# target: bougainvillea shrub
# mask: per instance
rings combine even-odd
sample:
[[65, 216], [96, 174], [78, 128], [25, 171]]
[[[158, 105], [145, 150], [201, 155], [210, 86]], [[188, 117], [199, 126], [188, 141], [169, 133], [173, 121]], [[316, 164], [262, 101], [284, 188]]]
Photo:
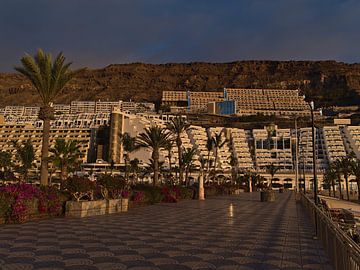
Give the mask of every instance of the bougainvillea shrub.
[[0, 215], [3, 215], [7, 223], [21, 223], [27, 221], [32, 215], [43, 214], [54, 216], [62, 214], [62, 203], [60, 199], [59, 192], [55, 189], [51, 187], [45, 187], [39, 188], [30, 184], [20, 183], [0, 187], [0, 197], [1, 201], [0, 206]]

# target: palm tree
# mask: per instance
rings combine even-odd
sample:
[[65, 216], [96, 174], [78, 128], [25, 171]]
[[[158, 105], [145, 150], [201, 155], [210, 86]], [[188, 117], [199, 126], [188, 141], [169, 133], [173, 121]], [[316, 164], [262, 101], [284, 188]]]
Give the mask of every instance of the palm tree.
[[197, 153], [197, 149], [195, 148], [188, 148], [183, 151], [182, 159], [182, 163], [185, 169], [185, 184], [187, 187], [189, 183], [189, 179], [188, 178], [190, 170], [193, 165], [194, 161], [194, 159]]
[[360, 160], [356, 160], [351, 163], [352, 174], [355, 176], [357, 184], [358, 192], [358, 200], [360, 203]]
[[50, 158], [54, 166], [60, 169], [60, 181], [62, 186], [67, 178], [69, 169], [79, 162], [79, 160], [82, 155], [80, 150], [80, 146], [76, 141], [72, 140], [66, 141], [63, 139], [57, 139], [55, 143], [54, 147], [49, 150], [52, 154]]
[[332, 166], [328, 166], [330, 167], [325, 170], [325, 172], [323, 178], [324, 183], [328, 185], [329, 189], [329, 196], [331, 196], [331, 187], [333, 190], [333, 197], [335, 197], [335, 181], [337, 178], [336, 172]]
[[178, 163], [179, 171], [179, 180], [182, 184], [184, 176], [184, 174], [183, 176], [184, 170], [184, 166], [182, 163], [182, 152], [183, 152], [181, 135], [185, 132], [186, 132], [190, 129], [190, 125], [181, 115], [172, 119], [167, 128], [173, 136], [174, 136], [178, 151], [178, 159], [179, 165]]
[[218, 158], [218, 150], [222, 148], [227, 142], [227, 139], [223, 140], [222, 136], [222, 132], [218, 132], [220, 133], [215, 133], [214, 138], [213, 136], [214, 159], [215, 157], [214, 164], [214, 179], [216, 175], [216, 170]]
[[340, 199], [343, 199], [341, 183], [342, 179], [342, 165], [340, 161], [341, 160], [335, 160], [334, 162], [330, 164], [330, 165], [334, 171], [337, 177], [337, 181], [339, 186]]
[[239, 167], [239, 165], [238, 160], [233, 151], [231, 151], [231, 152], [229, 163], [232, 169], [231, 170], [231, 175], [232, 183], [235, 183], [236, 178], [238, 173]]
[[131, 153], [137, 150], [139, 147], [136, 143], [136, 139], [135, 137], [131, 137], [128, 133], [124, 133], [120, 135], [120, 140], [119, 140], [122, 146], [125, 153], [124, 152], [125, 170], [125, 179], [127, 183], [129, 179], [129, 170], [128, 165], [130, 161], [130, 153]]
[[349, 182], [348, 184], [349, 177], [351, 174], [352, 173], [351, 168], [352, 158], [348, 156], [340, 159], [340, 161], [341, 171], [344, 177], [345, 181], [346, 188], [347, 200], [350, 200], [349, 193]]
[[214, 147], [214, 138], [211, 136], [207, 138], [206, 146], [207, 152], [207, 173], [209, 176], [210, 170], [210, 154]]
[[136, 142], [139, 147], [147, 148], [152, 150], [152, 157], [154, 164], [154, 172], [153, 183], [154, 187], [158, 182], [159, 176], [159, 166], [160, 150], [165, 148], [171, 136], [169, 132], [165, 129], [159, 126], [155, 125], [148, 128], [145, 128], [144, 132], [140, 133], [137, 138]]
[[130, 170], [132, 174], [132, 177], [135, 183], [137, 181], [139, 172], [140, 172], [140, 168], [139, 166], [140, 162], [139, 159], [135, 158], [130, 161]]
[[10, 152], [2, 151], [0, 151], [0, 166], [6, 173], [9, 170], [12, 165], [12, 156]]
[[169, 172], [171, 175], [172, 171], [172, 152], [174, 141], [171, 140], [170, 139], [166, 145], [165, 150], [166, 150], [168, 154], [167, 156], [169, 164]]
[[22, 67], [15, 67], [15, 70], [24, 75], [31, 83], [36, 90], [40, 98], [42, 105], [39, 114], [39, 119], [43, 120], [43, 128], [41, 156], [41, 162], [40, 183], [43, 185], [48, 185], [48, 160], [50, 128], [50, 120], [54, 119], [54, 111], [52, 104], [54, 101], [60, 94], [66, 85], [80, 70], [76, 71], [71, 71], [70, 68], [71, 63], [65, 63], [65, 58], [62, 53], [58, 54], [53, 62], [51, 54], [45, 53], [40, 49], [39, 49], [34, 57], [27, 54], [21, 58]]
[[272, 164], [271, 164], [266, 167], [267, 173], [269, 173], [271, 176], [270, 185], [270, 189], [272, 186], [272, 182], [276, 173], [280, 170], [280, 168]]
[[34, 165], [35, 153], [33, 146], [30, 140], [28, 140], [22, 145], [21, 145], [17, 142], [14, 141], [13, 144], [16, 150], [16, 156], [21, 165], [19, 169], [23, 176], [23, 181], [27, 181], [29, 169]]

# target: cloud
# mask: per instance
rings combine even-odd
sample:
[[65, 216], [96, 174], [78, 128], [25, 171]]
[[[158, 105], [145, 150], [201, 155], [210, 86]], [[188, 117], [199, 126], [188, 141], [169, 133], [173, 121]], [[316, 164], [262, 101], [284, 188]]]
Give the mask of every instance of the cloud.
[[225, 1], [209, 0], [122, 0], [68, 0], [58, 1], [36, 0], [4, 0], [0, 10], [0, 32], [2, 57], [0, 63], [0, 71], [11, 71], [13, 66], [17, 64], [24, 52], [32, 53], [39, 47], [55, 53], [62, 51], [78, 66], [101, 67], [111, 63], [137, 62], [142, 61], [155, 63], [201, 61], [211, 61], [222, 62], [246, 59], [286, 60], [291, 59], [332, 59], [349, 62], [358, 62], [360, 53], [360, 35], [357, 28], [360, 23], [360, 2], [355, 0], [320, 0], [316, 1], [306, 0], [229, 0]]

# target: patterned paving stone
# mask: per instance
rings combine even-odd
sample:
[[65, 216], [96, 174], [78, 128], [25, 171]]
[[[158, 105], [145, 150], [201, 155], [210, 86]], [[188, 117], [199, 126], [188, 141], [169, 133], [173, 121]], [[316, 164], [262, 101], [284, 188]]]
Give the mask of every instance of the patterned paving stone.
[[[19, 225], [0, 225], [0, 270], [28, 269], [104, 270], [178, 270], [203, 269], [238, 270], [311, 269], [332, 270], [331, 266], [319, 241], [312, 239], [313, 229], [306, 214], [300, 205], [296, 203], [292, 193], [277, 194], [276, 203], [260, 203], [258, 193], [212, 198], [205, 201], [186, 201], [175, 204], [161, 204], [134, 209], [125, 214], [117, 214], [79, 219], [61, 218], [31, 222]], [[232, 207], [232, 217], [228, 214], [230, 203]]]

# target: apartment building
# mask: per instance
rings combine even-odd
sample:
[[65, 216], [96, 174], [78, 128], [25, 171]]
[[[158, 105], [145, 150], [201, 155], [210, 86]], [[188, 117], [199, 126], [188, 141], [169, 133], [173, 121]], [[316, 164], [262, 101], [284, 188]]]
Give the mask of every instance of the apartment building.
[[[217, 108], [216, 104], [222, 104], [222, 102], [233, 101], [233, 105], [237, 107], [230, 110], [238, 115], [254, 115], [258, 114], [269, 115], [280, 115], [291, 116], [295, 115], [302, 116], [308, 116], [311, 114], [309, 104], [305, 101], [304, 96], [299, 95], [299, 90], [265, 89], [253, 89], [231, 88], [224, 88], [223, 92], [207, 92], [173, 91], [163, 91], [162, 104], [172, 106], [179, 110], [179, 107], [187, 108], [187, 111], [196, 113], [205, 112], [209, 109], [213, 113], [217, 113], [221, 114], [222, 110]], [[316, 117], [320, 112], [315, 112]]]
[[265, 89], [250, 89], [228, 88], [224, 88], [225, 95], [230, 100], [235, 100], [237, 105], [237, 113], [241, 115], [263, 114], [266, 115], [310, 115], [309, 105], [305, 102], [304, 97], [300, 96], [298, 90]]
[[342, 128], [342, 132], [343, 132], [348, 149], [348, 153], [352, 153], [352, 151], [359, 160], [360, 158], [360, 126], [347, 126]]
[[[313, 172], [313, 163], [312, 130], [311, 126], [306, 128], [300, 128], [298, 134], [299, 153], [298, 160], [299, 171], [304, 172]], [[324, 171], [328, 166], [328, 159], [323, 136], [321, 129], [315, 129], [315, 146], [316, 160], [317, 162], [316, 167], [317, 171]], [[331, 141], [328, 142], [331, 144]]]
[[322, 131], [327, 158], [330, 163], [335, 161], [335, 160], [343, 158], [347, 156], [347, 154], [341, 133], [340, 127], [338, 126], [326, 126], [324, 127], [323, 127]]
[[[22, 143], [30, 139], [35, 151], [35, 167], [39, 167], [40, 165], [41, 148], [42, 138], [42, 128], [29, 124], [22, 124], [5, 122], [4, 116], [0, 116], [0, 145], [1, 151], [7, 151], [11, 152], [14, 156], [14, 161], [16, 152], [13, 143], [14, 142]], [[50, 148], [54, 146], [56, 139], [73, 140], [78, 142], [80, 146], [80, 150], [83, 155], [81, 159], [82, 162], [87, 162], [90, 158], [90, 147], [92, 139], [92, 129], [88, 128], [51, 128], [50, 133]]]
[[229, 139], [232, 146], [232, 150], [234, 154], [237, 159], [239, 168], [241, 170], [249, 171], [253, 169], [254, 168], [250, 150], [249, 146], [249, 142], [248, 140], [244, 129], [232, 128], [227, 128], [226, 130], [228, 134], [227, 136]]
[[253, 135], [255, 151], [255, 163], [256, 169], [262, 171], [266, 171], [267, 166], [272, 164], [277, 167], [284, 171], [289, 171], [293, 170], [292, 146], [291, 133], [290, 129], [280, 129], [276, 127], [278, 126], [274, 126], [270, 129], [269, 127], [264, 127], [264, 129], [253, 129]]

